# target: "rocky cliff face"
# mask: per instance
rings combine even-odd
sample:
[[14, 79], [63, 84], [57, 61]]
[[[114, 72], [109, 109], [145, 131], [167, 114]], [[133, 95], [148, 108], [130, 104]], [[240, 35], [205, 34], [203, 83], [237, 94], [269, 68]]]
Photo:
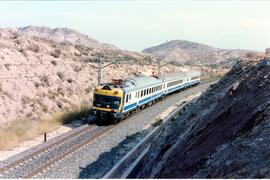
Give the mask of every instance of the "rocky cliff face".
[[[188, 41], [180, 40], [173, 40], [168, 42], [155, 46], [143, 50], [143, 52], [151, 55], [156, 58], [175, 60], [179, 63], [183, 63], [195, 65], [219, 65], [226, 66], [230, 67], [235, 64], [235, 61], [241, 58], [246, 58], [251, 51], [236, 49], [221, 49], [198, 43]], [[254, 52], [254, 53], [262, 54], [258, 52]]]
[[153, 142], [149, 153], [137, 177], [140, 178], [269, 178], [270, 176], [270, 110], [270, 59], [264, 59], [259, 61], [240, 62], [235, 66], [216, 84], [211, 87], [196, 100], [191, 103], [179, 114], [179, 118], [170, 122], [159, 134]]

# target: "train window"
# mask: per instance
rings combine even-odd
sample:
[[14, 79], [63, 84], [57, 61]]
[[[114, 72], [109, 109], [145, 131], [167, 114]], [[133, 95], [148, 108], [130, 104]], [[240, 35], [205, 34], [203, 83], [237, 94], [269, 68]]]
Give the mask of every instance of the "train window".
[[141, 90], [141, 97], [143, 97], [143, 90]]
[[129, 101], [131, 98], [131, 94], [129, 94]]
[[126, 104], [128, 101], [128, 93], [126, 96]]
[[144, 91], [144, 97], [146, 94], [146, 88]]

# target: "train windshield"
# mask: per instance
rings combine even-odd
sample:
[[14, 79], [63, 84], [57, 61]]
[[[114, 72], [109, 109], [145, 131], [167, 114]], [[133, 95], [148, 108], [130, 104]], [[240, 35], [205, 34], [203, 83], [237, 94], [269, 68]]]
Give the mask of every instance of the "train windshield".
[[120, 97], [112, 96], [108, 96], [95, 94], [94, 97], [94, 106], [99, 107], [105, 108], [118, 109], [120, 105], [121, 101], [121, 98]]

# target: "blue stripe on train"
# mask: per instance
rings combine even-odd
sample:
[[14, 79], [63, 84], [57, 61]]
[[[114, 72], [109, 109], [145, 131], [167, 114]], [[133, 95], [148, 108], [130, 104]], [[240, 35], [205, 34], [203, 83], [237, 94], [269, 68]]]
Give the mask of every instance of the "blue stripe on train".
[[169, 89], [164, 93], [167, 94], [180, 89], [185, 87], [199, 82], [199, 80], [195, 81], [189, 83], [174, 87], [174, 88]]
[[[168, 94], [169, 93], [185, 87], [189, 85], [194, 84], [200, 81], [198, 80], [196, 81], [195, 81], [185, 84], [172, 88], [166, 91], [165, 94]], [[142, 105], [146, 103], [150, 100], [153, 100], [161, 96], [161, 92], [156, 94], [155, 94], [144, 99], [139, 101], [139, 105]], [[125, 108], [123, 110], [125, 111], [130, 110], [134, 108], [136, 108], [137, 104], [136, 102], [134, 103], [123, 107]]]
[[[139, 105], [141, 105], [148, 102], [150, 100], [152, 100], [156, 98], [161, 96], [161, 93], [156, 93], [158, 94], [155, 94], [151, 96], [139, 101]], [[138, 103], [134, 103], [129, 105], [128, 105], [124, 107], [124, 111], [128, 110], [132, 108], [135, 108], [137, 104]]]
[[128, 105], [124, 107], [124, 111], [125, 111], [131, 108], [136, 107], [137, 103], [136, 101], [135, 103]]

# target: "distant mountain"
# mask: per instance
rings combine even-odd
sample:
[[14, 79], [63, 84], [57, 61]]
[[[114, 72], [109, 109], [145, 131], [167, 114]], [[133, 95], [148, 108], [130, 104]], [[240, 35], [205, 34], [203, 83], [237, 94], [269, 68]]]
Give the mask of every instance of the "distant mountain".
[[55, 41], [60, 42], [68, 41], [69, 42], [73, 44], [83, 45], [85, 46], [102, 49], [110, 49], [117, 50], [119, 49], [115, 46], [110, 44], [102, 43], [92, 38], [87, 35], [72, 29], [66, 28], [51, 28], [43, 26], [28, 26], [24, 27], [21, 27], [17, 28], [17, 32], [18, 31], [29, 36], [35, 36]]
[[229, 65], [236, 59], [243, 58], [247, 57], [247, 54], [252, 51], [237, 49], [221, 49], [198, 43], [188, 41], [184, 40], [174, 40], [155, 46], [143, 50], [144, 53], [147, 53], [154, 57], [158, 59], [164, 59], [175, 60], [179, 63], [189, 63], [193, 65], [199, 65], [220, 64], [225, 64]]

